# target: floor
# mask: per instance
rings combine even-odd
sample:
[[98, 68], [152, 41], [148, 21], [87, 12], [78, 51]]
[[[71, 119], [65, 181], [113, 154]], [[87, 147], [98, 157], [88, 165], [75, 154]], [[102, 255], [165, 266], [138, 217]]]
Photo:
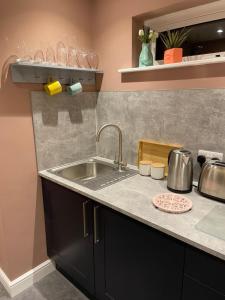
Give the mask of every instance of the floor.
[[[13, 300], [87, 300], [89, 299], [85, 296], [69, 282], [59, 273], [55, 271], [41, 280], [32, 287], [29, 288], [20, 294], [13, 298]], [[0, 282], [0, 300], [7, 300], [12, 299], [8, 295], [4, 288]]]

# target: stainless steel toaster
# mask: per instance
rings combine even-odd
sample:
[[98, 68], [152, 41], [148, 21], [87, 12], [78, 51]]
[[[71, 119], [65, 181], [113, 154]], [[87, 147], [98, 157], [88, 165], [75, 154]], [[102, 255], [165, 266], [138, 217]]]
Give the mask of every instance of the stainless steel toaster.
[[212, 160], [207, 162], [203, 165], [199, 180], [198, 189], [199, 193], [203, 195], [204, 196], [225, 202], [225, 162], [224, 162]]

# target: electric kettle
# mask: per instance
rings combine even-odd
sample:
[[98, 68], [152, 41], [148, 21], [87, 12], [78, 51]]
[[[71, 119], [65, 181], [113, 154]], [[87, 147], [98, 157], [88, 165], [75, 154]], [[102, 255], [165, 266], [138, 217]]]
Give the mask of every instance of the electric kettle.
[[191, 152], [187, 150], [181, 149], [177, 149], [179, 150], [173, 150], [169, 153], [168, 164], [168, 169], [167, 188], [171, 191], [177, 193], [188, 193], [192, 191], [193, 173], [193, 160]]

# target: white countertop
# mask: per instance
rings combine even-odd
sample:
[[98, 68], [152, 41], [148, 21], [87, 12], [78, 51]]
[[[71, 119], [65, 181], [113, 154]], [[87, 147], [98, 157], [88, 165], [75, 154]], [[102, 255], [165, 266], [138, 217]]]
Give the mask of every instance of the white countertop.
[[[90, 198], [91, 199], [145, 224], [167, 234], [204, 251], [217, 257], [225, 260], [225, 240], [220, 239], [208, 234], [202, 232], [196, 229], [195, 225], [212, 210], [217, 206], [225, 207], [225, 204], [200, 196], [194, 188], [192, 192], [185, 195], [192, 200], [193, 204], [192, 210], [183, 214], [171, 214], [163, 212], [155, 208], [152, 203], [152, 198], [156, 195], [160, 193], [168, 192], [166, 185], [166, 180], [154, 180], [149, 177], [140, 176], [139, 174], [97, 191], [93, 191], [89, 189], [53, 174], [45, 170], [39, 172], [39, 175], [56, 183]], [[104, 161], [110, 161], [97, 157]]]

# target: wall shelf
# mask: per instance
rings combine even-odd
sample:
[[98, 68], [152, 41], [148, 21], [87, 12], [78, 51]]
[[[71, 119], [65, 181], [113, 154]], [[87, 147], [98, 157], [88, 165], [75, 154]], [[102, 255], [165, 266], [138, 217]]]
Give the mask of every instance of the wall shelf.
[[201, 66], [217, 64], [225, 64], [225, 57], [219, 57], [215, 58], [201, 60], [189, 61], [179, 63], [169, 64], [156, 65], [148, 67], [141, 67], [131, 68], [119, 69], [118, 72], [122, 74], [131, 73], [149, 72], [153, 71], [164, 70], [176, 69], [180, 68], [191, 67]]
[[95, 69], [90, 69], [67, 67], [54, 65], [42, 64], [30, 64], [20, 62], [22, 63], [15, 63], [11, 64], [12, 80], [15, 83], [46, 83], [52, 80], [59, 80], [61, 84], [70, 84], [78, 81], [85, 85], [96, 85], [96, 74], [103, 74], [103, 72], [99, 70]]

